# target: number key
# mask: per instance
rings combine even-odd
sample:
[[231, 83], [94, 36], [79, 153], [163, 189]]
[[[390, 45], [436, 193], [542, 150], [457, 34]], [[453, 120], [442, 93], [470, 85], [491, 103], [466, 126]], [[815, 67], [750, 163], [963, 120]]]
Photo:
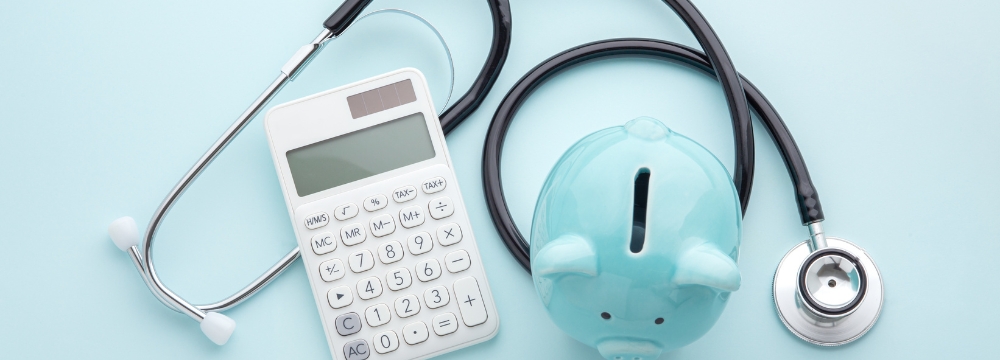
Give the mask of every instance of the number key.
[[390, 310], [387, 305], [383, 304], [377, 304], [367, 308], [365, 312], [365, 316], [367, 321], [370, 326], [375, 327], [388, 323], [391, 318]]
[[419, 313], [420, 309], [420, 305], [418, 300], [415, 295], [410, 294], [396, 299], [394, 304], [395, 310], [398, 316], [402, 318], [408, 317]]
[[426, 232], [420, 232], [415, 234], [408, 237], [407, 241], [407, 245], [411, 254], [416, 255], [422, 254], [430, 251], [433, 247], [433, 241], [430, 234]]
[[395, 262], [400, 260], [403, 256], [403, 252], [402, 247], [400, 243], [395, 241], [389, 241], [379, 246], [378, 250], [378, 254], [381, 262], [387, 264]]
[[374, 347], [377, 353], [384, 354], [393, 351], [397, 349], [399, 344], [397, 335], [392, 330], [384, 332], [375, 335], [373, 339]]
[[412, 281], [410, 271], [406, 268], [401, 268], [390, 271], [386, 275], [387, 286], [392, 290], [397, 291], [406, 288], [410, 286]]
[[357, 287], [358, 294], [361, 299], [366, 300], [377, 297], [382, 294], [382, 286], [380, 280], [376, 277], [370, 277], [362, 280], [358, 282]]
[[366, 271], [370, 269], [374, 266], [374, 258], [371, 252], [367, 250], [363, 250], [354, 253], [350, 255], [349, 260], [350, 267], [353, 272], [358, 273]]
[[436, 286], [429, 289], [424, 292], [424, 297], [425, 303], [427, 307], [433, 309], [441, 307], [448, 304], [450, 297], [448, 291], [445, 287], [441, 286]]
[[440, 263], [435, 259], [430, 259], [421, 262], [417, 264], [415, 269], [417, 273], [417, 277], [420, 281], [425, 282], [433, 280], [437, 278], [441, 275], [441, 270]]

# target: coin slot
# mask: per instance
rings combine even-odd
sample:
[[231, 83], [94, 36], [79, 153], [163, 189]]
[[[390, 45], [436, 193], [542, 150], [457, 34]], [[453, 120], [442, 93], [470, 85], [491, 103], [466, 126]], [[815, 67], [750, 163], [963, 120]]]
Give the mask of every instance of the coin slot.
[[634, 187], [634, 197], [632, 229], [630, 247], [631, 253], [637, 253], [641, 251], [644, 245], [645, 240], [648, 194], [650, 172], [648, 168], [641, 168], [635, 176]]

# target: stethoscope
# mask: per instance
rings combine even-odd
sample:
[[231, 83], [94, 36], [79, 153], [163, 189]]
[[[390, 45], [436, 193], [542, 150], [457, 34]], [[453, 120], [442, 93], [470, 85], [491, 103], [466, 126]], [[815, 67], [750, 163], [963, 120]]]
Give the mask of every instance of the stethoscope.
[[[667, 41], [640, 38], [603, 40], [575, 47], [549, 58], [524, 75], [506, 95], [494, 115], [488, 131], [483, 154], [483, 179], [488, 209], [501, 238], [516, 260], [530, 273], [530, 247], [515, 225], [506, 204], [500, 177], [501, 149], [508, 129], [520, 105], [545, 81], [573, 66], [612, 56], [639, 56], [659, 58], [681, 63], [717, 77], [722, 85], [732, 119], [736, 149], [736, 163], [733, 176], [744, 214], [749, 203], [754, 167], [754, 152], [750, 108], [757, 112], [774, 141], [791, 176], [802, 223], [810, 231], [810, 238], [792, 248], [780, 262], [774, 276], [773, 295], [779, 316], [788, 329], [804, 340], [821, 345], [841, 345], [861, 337], [873, 326], [881, 310], [883, 293], [881, 277], [873, 261], [863, 249], [846, 240], [825, 236], [821, 223], [824, 219], [822, 207], [802, 156], [789, 131], [776, 111], [759, 90], [735, 70], [721, 42], [704, 18], [688, 0], [664, 0], [685, 22], [705, 52]], [[131, 218], [118, 219], [109, 226], [109, 234], [121, 250], [128, 252], [149, 290], [165, 305], [200, 322], [202, 330], [213, 340], [219, 331], [232, 333], [234, 322], [220, 312], [232, 308], [256, 293], [290, 266], [300, 256], [298, 247], [289, 252], [258, 278], [233, 295], [212, 304], [196, 305], [185, 300], [165, 286], [156, 274], [151, 255], [152, 243], [161, 221], [182, 193], [279, 91], [305, 67], [328, 41], [340, 36], [373, 0], [346, 0], [324, 23], [324, 30], [311, 42], [301, 47], [281, 69], [281, 73], [178, 182], [155, 212], [146, 230], [140, 254], [138, 229]], [[511, 14], [508, 0], [488, 0], [493, 24], [493, 38], [487, 59], [469, 90], [439, 116], [446, 135], [478, 108], [497, 79], [508, 54], [511, 36]]]

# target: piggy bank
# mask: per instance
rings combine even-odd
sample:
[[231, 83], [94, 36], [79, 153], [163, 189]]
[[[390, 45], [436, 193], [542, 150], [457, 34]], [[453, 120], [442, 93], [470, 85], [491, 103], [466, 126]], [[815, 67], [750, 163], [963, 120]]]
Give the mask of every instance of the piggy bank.
[[705, 334], [720, 316], [731, 292], [739, 288], [741, 279], [736, 262], [741, 238], [741, 210], [736, 189], [726, 169], [712, 153], [694, 141], [670, 130], [657, 120], [644, 117], [588, 135], [570, 148], [557, 163], [546, 180], [535, 209], [530, 241], [532, 277], [538, 294], [554, 323], [573, 338], [597, 349], [603, 357], [612, 360], [655, 360], [661, 353], [687, 345]]

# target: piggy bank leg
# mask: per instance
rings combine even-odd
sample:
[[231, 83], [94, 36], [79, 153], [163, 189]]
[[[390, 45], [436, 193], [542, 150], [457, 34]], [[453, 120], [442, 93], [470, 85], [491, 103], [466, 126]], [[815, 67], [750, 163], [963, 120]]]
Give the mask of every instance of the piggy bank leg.
[[728, 256], [710, 244], [702, 243], [688, 250], [679, 260], [677, 266], [677, 272], [674, 278], [675, 283], [679, 285], [702, 285], [714, 288], [726, 292], [731, 292], [739, 289], [741, 282], [741, 277], [736, 263]]

